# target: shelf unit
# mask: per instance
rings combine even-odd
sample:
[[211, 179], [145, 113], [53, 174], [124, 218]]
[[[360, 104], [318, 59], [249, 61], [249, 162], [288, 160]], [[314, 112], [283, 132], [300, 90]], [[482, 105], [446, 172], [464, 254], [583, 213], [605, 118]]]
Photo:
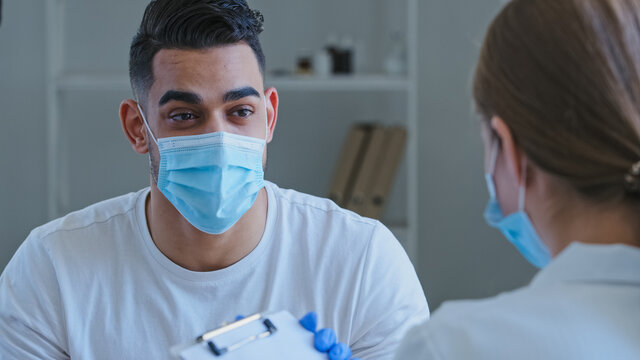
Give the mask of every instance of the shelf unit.
[[[332, 76], [324, 78], [309, 76], [267, 77], [264, 85], [276, 87], [284, 98], [288, 92], [315, 94], [315, 92], [383, 92], [402, 93], [407, 111], [405, 124], [409, 135], [405, 160], [407, 164], [406, 189], [406, 219], [401, 223], [386, 224], [402, 243], [416, 267], [418, 266], [418, 154], [417, 133], [418, 117], [417, 52], [416, 47], [418, 35], [417, 0], [406, 0], [406, 29], [407, 53], [406, 76], [369, 75], [360, 75]], [[48, 69], [47, 102], [48, 115], [47, 122], [48, 168], [48, 213], [50, 218], [61, 216], [64, 200], [70, 190], [65, 187], [61, 167], [60, 138], [61, 114], [61, 93], [74, 92], [128, 91], [130, 87], [128, 75], [124, 73], [64, 73], [64, 46], [66, 42], [64, 37], [65, 15], [65, 0], [47, 0], [46, 7]]]
[[[307, 76], [266, 77], [265, 85], [274, 87], [279, 90], [314, 91], [409, 91], [412, 83], [406, 77], [378, 75], [346, 75], [342, 76], [319, 77]], [[121, 74], [62, 74], [56, 82], [58, 91], [85, 91], [126, 90], [130, 89], [129, 77]]]

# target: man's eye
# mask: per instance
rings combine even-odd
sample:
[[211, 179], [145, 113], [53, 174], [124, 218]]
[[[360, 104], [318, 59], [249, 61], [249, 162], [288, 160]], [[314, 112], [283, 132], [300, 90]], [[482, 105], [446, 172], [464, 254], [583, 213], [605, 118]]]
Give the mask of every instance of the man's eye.
[[234, 111], [232, 114], [233, 116], [246, 117], [250, 116], [253, 112], [249, 109], [241, 109]]
[[180, 113], [172, 115], [171, 114], [170, 118], [175, 121], [187, 121], [195, 119], [195, 115], [191, 113]]

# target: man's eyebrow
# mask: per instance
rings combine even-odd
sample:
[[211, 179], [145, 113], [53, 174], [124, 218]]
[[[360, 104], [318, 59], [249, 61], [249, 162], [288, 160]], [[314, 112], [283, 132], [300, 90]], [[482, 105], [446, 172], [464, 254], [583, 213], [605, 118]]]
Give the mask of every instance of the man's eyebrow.
[[198, 105], [202, 103], [203, 101], [201, 96], [195, 93], [184, 91], [173, 90], [169, 90], [163, 95], [159, 101], [159, 106], [162, 106], [172, 100], [176, 101], [180, 101], [191, 104]]
[[253, 87], [248, 86], [246, 87], [240, 88], [229, 91], [224, 94], [223, 99], [225, 103], [234, 101], [250, 96], [254, 96], [260, 98], [260, 93]]

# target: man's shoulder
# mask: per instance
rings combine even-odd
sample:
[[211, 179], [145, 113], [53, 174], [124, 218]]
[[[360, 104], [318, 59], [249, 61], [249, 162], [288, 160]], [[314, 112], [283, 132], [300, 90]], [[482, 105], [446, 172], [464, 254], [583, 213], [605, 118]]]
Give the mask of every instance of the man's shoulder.
[[279, 207], [279, 211], [296, 213], [301, 216], [306, 216], [313, 217], [317, 221], [319, 217], [332, 218], [334, 221], [340, 219], [354, 227], [367, 228], [372, 229], [379, 225], [379, 221], [361, 216], [349, 210], [340, 207], [336, 203], [329, 199], [307, 194], [291, 189], [283, 189], [272, 183], [267, 182], [269, 190], [273, 192]]
[[367, 258], [383, 259], [390, 262], [399, 261], [409, 261], [401, 245], [391, 231], [378, 220], [364, 217], [340, 207], [331, 200], [302, 193], [294, 190], [282, 189], [268, 182], [268, 190], [273, 192], [277, 203], [277, 223], [283, 237], [292, 239], [297, 244], [305, 243], [304, 250], [313, 249], [324, 252], [329, 252], [338, 257], [351, 257], [355, 254], [360, 254]]
[[123, 219], [135, 212], [137, 201], [148, 192], [147, 188], [134, 193], [130, 193], [102, 201], [88, 206], [80, 210], [75, 211], [57, 219], [51, 221], [34, 229], [28, 237], [36, 241], [61, 237], [64, 238], [78, 232], [91, 232], [100, 231], [98, 228], [109, 225], [109, 223]]

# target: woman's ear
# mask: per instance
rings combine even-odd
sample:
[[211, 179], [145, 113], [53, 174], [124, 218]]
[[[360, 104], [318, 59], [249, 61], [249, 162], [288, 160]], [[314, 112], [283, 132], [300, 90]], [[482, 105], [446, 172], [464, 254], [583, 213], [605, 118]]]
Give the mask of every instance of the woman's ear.
[[148, 152], [147, 133], [141, 114], [135, 101], [130, 99], [122, 101], [119, 112], [122, 128], [133, 149], [140, 154], [144, 154]]
[[522, 184], [524, 180], [523, 177], [524, 176], [522, 167], [524, 159], [523, 158], [524, 155], [516, 143], [512, 133], [510, 129], [504, 121], [498, 116], [494, 116], [491, 120], [491, 128], [500, 140], [502, 154], [504, 157], [508, 173], [518, 181], [518, 184]]

